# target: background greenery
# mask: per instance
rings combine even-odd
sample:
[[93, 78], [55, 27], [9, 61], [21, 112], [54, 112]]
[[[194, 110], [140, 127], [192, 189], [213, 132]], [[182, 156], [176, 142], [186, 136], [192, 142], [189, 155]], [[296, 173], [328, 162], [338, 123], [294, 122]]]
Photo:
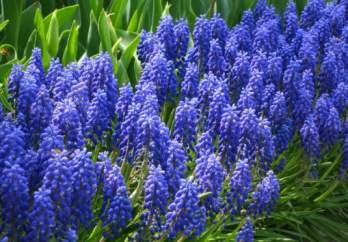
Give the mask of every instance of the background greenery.
[[[238, 23], [244, 10], [255, 6], [257, 0], [103, 0], [58, 0], [54, 1], [42, 0], [38, 1], [28, 0], [1, 0], [0, 31], [0, 98], [6, 109], [11, 109], [6, 100], [6, 79], [11, 69], [12, 64], [17, 62], [25, 64], [28, 60], [34, 47], [39, 46], [42, 50], [45, 68], [48, 68], [50, 57], [59, 57], [63, 64], [80, 60], [85, 56], [92, 56], [101, 51], [107, 51], [112, 57], [119, 84], [130, 82], [134, 86], [140, 75], [141, 67], [136, 57], [136, 49], [139, 42], [142, 29], [154, 32], [162, 15], [171, 14], [175, 19], [186, 18], [192, 29], [196, 17], [205, 14], [209, 16], [217, 12], [225, 19], [230, 27]], [[256, 221], [256, 239], [263, 241], [345, 241], [348, 236], [348, 202], [347, 183], [339, 180], [337, 173], [342, 157], [340, 144], [322, 159], [319, 166], [320, 178], [315, 180], [308, 177], [309, 168], [298, 139], [296, 138], [288, 150], [276, 161], [275, 166], [283, 157], [287, 160], [285, 168], [278, 176], [281, 183], [281, 198], [278, 206], [270, 217]], [[229, 222], [224, 226], [219, 221], [209, 226], [200, 241], [219, 241], [232, 240], [238, 230], [238, 222]], [[87, 231], [84, 236], [84, 241], [94, 241], [98, 235], [98, 227], [93, 230]], [[282, 12], [285, 8], [287, 0], [271, 0], [278, 12]], [[299, 13], [303, 8], [306, 1], [296, 0]]]

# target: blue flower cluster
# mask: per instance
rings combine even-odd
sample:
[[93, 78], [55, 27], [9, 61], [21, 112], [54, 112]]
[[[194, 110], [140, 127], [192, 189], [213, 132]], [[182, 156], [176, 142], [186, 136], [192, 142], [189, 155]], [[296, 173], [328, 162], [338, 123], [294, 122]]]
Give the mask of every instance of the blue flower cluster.
[[204, 16], [197, 17], [192, 34], [185, 19], [175, 20], [168, 15], [162, 18], [155, 33], [142, 32], [136, 55], [143, 69], [138, 84], [118, 87], [111, 58], [106, 52], [63, 67], [58, 59], [52, 59], [47, 71], [43, 68], [41, 50], [36, 47], [27, 66], [14, 65], [8, 79], [8, 103], [13, 107], [12, 111], [0, 105], [0, 235], [15, 241], [76, 241], [80, 232], [94, 229], [105, 237], [114, 238], [127, 236], [141, 240], [189, 238], [203, 234], [206, 225], [217, 217], [243, 222], [235, 241], [253, 241], [253, 224], [250, 218], [268, 215], [275, 208], [280, 195], [280, 184], [273, 170], [277, 171], [287, 165], [285, 159], [277, 167], [274, 161], [285, 151], [292, 140], [299, 138], [310, 167], [315, 174], [321, 158], [337, 143], [343, 140], [343, 161], [340, 167], [341, 177], [346, 176], [348, 168], [348, 132], [345, 121], [348, 104], [348, 14], [347, 4], [340, 1], [326, 3], [321, 0], [310, 0], [299, 17], [294, 2], [290, 0], [284, 14], [280, 15], [264, 0], [260, 0], [254, 10], [245, 11], [239, 24], [230, 28], [218, 14], [209, 19]]

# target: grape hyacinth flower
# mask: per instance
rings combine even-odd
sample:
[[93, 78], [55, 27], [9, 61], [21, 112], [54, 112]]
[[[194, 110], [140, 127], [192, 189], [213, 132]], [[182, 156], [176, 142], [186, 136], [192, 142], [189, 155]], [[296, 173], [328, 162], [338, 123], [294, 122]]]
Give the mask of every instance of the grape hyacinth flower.
[[211, 35], [212, 39], [216, 39], [218, 42], [218, 43], [224, 52], [224, 49], [227, 37], [228, 37], [229, 31], [228, 27], [225, 22], [220, 16], [219, 14], [215, 14], [210, 20]]
[[257, 185], [256, 190], [252, 193], [251, 198], [252, 196], [252, 200], [248, 207], [248, 214], [252, 214], [255, 217], [259, 216], [265, 213], [269, 215], [271, 211], [276, 204], [277, 200], [279, 199], [279, 195], [280, 189], [279, 182], [272, 170], [268, 171], [268, 172], [266, 177], [262, 179], [262, 181]]
[[339, 172], [341, 177], [345, 178], [347, 174], [348, 168], [348, 134], [345, 134], [343, 146], [343, 160], [340, 167]]
[[29, 213], [30, 227], [30, 231], [29, 236], [30, 240], [42, 242], [47, 241], [53, 236], [53, 232], [55, 228], [55, 219], [54, 208], [52, 200], [50, 197], [50, 190], [40, 189], [34, 193], [34, 199], [33, 210]]
[[347, 108], [348, 106], [348, 83], [342, 82], [340, 82], [337, 86], [332, 95], [332, 100], [334, 104], [335, 107], [339, 113], [340, 114], [342, 115]]
[[146, 63], [149, 62], [155, 49], [157, 40], [151, 33], [149, 33], [145, 30], [143, 30], [141, 34], [141, 36], [139, 44], [137, 48], [137, 52], [138, 58], [143, 66], [145, 66]]
[[61, 102], [56, 103], [56, 106], [53, 112], [52, 121], [53, 125], [54, 125], [60, 130], [60, 134], [65, 136], [66, 144], [67, 148], [70, 149], [77, 148], [82, 146], [84, 142], [82, 138], [81, 123], [80, 125], [79, 114], [76, 108], [76, 106], [71, 99], [66, 99]]
[[300, 131], [301, 139], [303, 145], [306, 153], [309, 158], [313, 163], [314, 166], [318, 160], [320, 156], [319, 136], [319, 132], [317, 127], [314, 121], [314, 119], [313, 115], [309, 115], [305, 121]]
[[194, 150], [194, 142], [196, 141], [196, 137], [197, 133], [196, 128], [198, 120], [198, 115], [196, 107], [197, 103], [197, 99], [195, 98], [191, 100], [187, 99], [180, 101], [175, 114], [175, 119], [173, 137], [177, 140], [182, 143], [184, 148], [187, 150]]
[[289, 0], [284, 14], [285, 20], [285, 33], [286, 39], [289, 43], [296, 35], [296, 33], [299, 27], [298, 19], [297, 14], [296, 6], [293, 0]]
[[[114, 166], [107, 170], [105, 176], [103, 191], [104, 195], [104, 200], [102, 208], [102, 219], [104, 225], [110, 225], [113, 236], [119, 235], [121, 229], [125, 228], [128, 222], [132, 217], [132, 208], [131, 203], [128, 197], [127, 190], [122, 176], [118, 167], [119, 166]], [[112, 237], [111, 235], [107, 235], [108, 237]]]
[[98, 89], [98, 90], [89, 107], [87, 113], [86, 131], [86, 136], [92, 140], [95, 143], [102, 140], [103, 133], [108, 130], [111, 124], [110, 123], [110, 118], [108, 109], [107, 96], [105, 92], [101, 89]]
[[149, 170], [149, 174], [145, 183], [145, 187], [144, 188], [145, 192], [144, 199], [144, 207], [145, 211], [143, 215], [143, 221], [146, 226], [150, 227], [150, 233], [154, 234], [161, 231], [164, 221], [163, 217], [165, 215], [169, 197], [168, 189], [168, 185], [165, 178], [163, 170], [159, 167], [156, 168], [155, 166], [151, 165]]
[[232, 165], [235, 163], [236, 159], [238, 143], [240, 136], [239, 117], [239, 113], [234, 106], [227, 105], [222, 115], [219, 130], [219, 155], [223, 164], [224, 164], [228, 171], [232, 170]]
[[47, 86], [42, 85], [40, 88], [34, 101], [31, 105], [30, 110], [30, 129], [33, 136], [33, 141], [37, 141], [41, 133], [48, 126], [50, 122], [52, 117], [53, 107], [53, 102], [49, 95], [48, 91], [46, 87]]
[[18, 64], [14, 64], [8, 78], [8, 91], [10, 98], [10, 100], [14, 101], [17, 100], [19, 94], [20, 84], [24, 75], [23, 66]]
[[167, 168], [165, 171], [166, 178], [168, 182], [169, 190], [172, 194], [175, 194], [180, 187], [181, 179], [185, 177], [186, 167], [187, 158], [183, 149], [182, 148], [182, 144], [178, 142], [175, 140], [171, 140], [168, 142], [170, 142], [168, 150]]
[[235, 169], [232, 174], [230, 182], [229, 190], [227, 200], [227, 206], [230, 210], [232, 216], [239, 214], [243, 208], [246, 200], [251, 189], [252, 173], [251, 167], [249, 161], [241, 159], [237, 161]]
[[226, 173], [220, 161], [220, 159], [213, 154], [205, 154], [205, 156], [200, 157], [201, 161], [197, 163], [195, 173], [197, 180], [198, 191], [202, 193], [207, 192], [213, 193], [205, 199], [204, 205], [208, 211], [213, 213], [217, 213], [221, 207], [221, 197], [220, 197], [224, 180]]
[[1, 173], [0, 195], [1, 213], [2, 226], [2, 231], [15, 241], [19, 241], [24, 238], [22, 238], [22, 232], [24, 231], [29, 209], [29, 194], [28, 181], [24, 171], [19, 165], [15, 164], [7, 168], [4, 168]]
[[176, 57], [177, 44], [174, 29], [174, 25], [173, 20], [171, 16], [166, 16], [161, 19], [161, 20], [158, 27], [157, 28], [156, 35], [156, 39], [157, 39], [159, 43], [163, 44], [164, 54], [166, 59], [169, 60], [175, 61]]
[[210, 41], [212, 37], [212, 34], [210, 25], [210, 21], [204, 17], [198, 17], [196, 20], [193, 32], [193, 36], [194, 46], [197, 48], [199, 57], [199, 67], [200, 73], [205, 73], [207, 69], [208, 56], [210, 48]]
[[250, 219], [251, 218], [247, 218], [246, 222], [238, 233], [236, 237], [236, 242], [253, 242], [254, 240], [253, 229], [253, 225]]
[[71, 179], [72, 175], [70, 161], [67, 156], [67, 151], [63, 151], [60, 153], [55, 153], [49, 161], [49, 165], [45, 173], [42, 184], [41, 189], [47, 190], [51, 199], [53, 204], [56, 224], [55, 231], [54, 230], [55, 235], [59, 237], [63, 235], [69, 227], [72, 221], [71, 214], [72, 208], [71, 208], [73, 188]]
[[200, 207], [199, 205], [198, 190], [196, 185], [189, 181], [183, 180], [179, 190], [175, 195], [174, 201], [169, 205], [167, 214], [166, 215], [166, 223], [164, 228], [168, 233], [168, 238], [171, 239], [175, 237], [178, 233], [183, 232], [185, 236], [189, 236], [193, 235], [198, 236], [204, 231], [205, 227], [206, 218], [205, 211], [204, 207]]
[[199, 72], [197, 67], [196, 64], [192, 63], [189, 63], [186, 69], [186, 73], [184, 78], [181, 84], [181, 100], [185, 99], [186, 98], [192, 98], [197, 97], [198, 93], [199, 79]]
[[221, 47], [216, 39], [212, 39], [210, 42], [210, 49], [208, 57], [208, 64], [207, 62], [208, 67], [208, 71], [213, 73], [214, 75], [218, 76], [222, 76], [224, 75], [227, 68], [227, 65], [224, 57], [222, 48]]
[[47, 87], [50, 91], [51, 92], [53, 87], [55, 86], [58, 81], [58, 77], [62, 74], [63, 70], [63, 67], [59, 60], [60, 59], [54, 59], [52, 58], [50, 62], [50, 66], [48, 70], [48, 72], [46, 76], [46, 85]]
[[82, 127], [84, 127], [87, 121], [87, 112], [89, 105], [89, 100], [88, 87], [86, 82], [80, 81], [79, 82], [71, 87], [71, 91], [68, 93], [67, 98], [72, 100], [74, 103], [78, 112], [79, 112], [79, 117]]
[[34, 78], [36, 85], [40, 86], [44, 84], [47, 85], [45, 78], [45, 74], [42, 61], [42, 56], [41, 49], [37, 48], [34, 48], [32, 52], [32, 55], [29, 61], [29, 63], [26, 72], [34, 77]]
[[196, 155], [197, 161], [199, 157], [204, 155], [207, 154], [214, 153], [215, 148], [213, 145], [213, 141], [209, 131], [202, 133], [199, 138], [195, 147], [196, 153]]
[[92, 207], [92, 201], [97, 189], [97, 179], [95, 170], [95, 166], [91, 159], [91, 154], [84, 149], [82, 150], [76, 150], [73, 155], [73, 158], [71, 162], [71, 167], [72, 175], [71, 179], [73, 191], [72, 192], [72, 215], [78, 222], [82, 224], [87, 228], [90, 226], [90, 222], [93, 218]]

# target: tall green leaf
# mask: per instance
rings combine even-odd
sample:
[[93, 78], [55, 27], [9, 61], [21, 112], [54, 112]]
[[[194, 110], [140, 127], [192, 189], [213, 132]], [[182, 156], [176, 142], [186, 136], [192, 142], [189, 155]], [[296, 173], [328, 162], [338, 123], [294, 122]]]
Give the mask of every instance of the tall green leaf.
[[44, 24], [40, 9], [37, 9], [36, 11], [34, 20], [38, 34], [40, 38], [41, 47], [42, 51], [43, 64], [46, 69], [49, 65], [49, 61], [48, 44], [47, 44]]
[[77, 54], [78, 50], [78, 31], [79, 27], [76, 23], [75, 21], [74, 21], [71, 28], [67, 44], [65, 49], [64, 52], [62, 60], [63, 65], [66, 65], [71, 62], [76, 61]]
[[48, 30], [47, 34], [47, 38], [48, 50], [51, 56], [56, 56], [58, 51], [59, 43], [59, 25], [58, 20], [56, 14], [56, 10], [53, 14]]
[[12, 44], [16, 49], [18, 45], [18, 40], [20, 29], [21, 16], [24, 5], [24, 0], [15, 0], [17, 1], [9, 0], [2, 0], [2, 4], [3, 10], [4, 19], [8, 19], [10, 21], [7, 28], [6, 28], [4, 33], [5, 39], [4, 37], [4, 42]]

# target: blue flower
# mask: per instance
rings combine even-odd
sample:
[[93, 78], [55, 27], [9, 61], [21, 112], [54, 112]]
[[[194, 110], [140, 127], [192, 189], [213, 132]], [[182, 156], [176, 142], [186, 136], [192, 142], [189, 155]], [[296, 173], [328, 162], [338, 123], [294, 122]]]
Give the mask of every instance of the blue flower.
[[92, 207], [93, 198], [96, 192], [97, 188], [97, 179], [95, 170], [95, 166], [90, 158], [91, 154], [84, 149], [82, 150], [76, 150], [73, 155], [73, 158], [71, 162], [71, 167], [72, 175], [71, 179], [73, 191], [72, 192], [72, 216], [74, 216], [74, 219], [88, 228], [90, 226], [90, 222], [93, 218]]
[[286, 99], [287, 105], [291, 111], [293, 109], [295, 104], [297, 95], [297, 91], [299, 84], [301, 81], [301, 75], [300, 77], [301, 69], [301, 65], [299, 61], [297, 60], [291, 60], [284, 74], [283, 80], [284, 90], [284, 94]]
[[156, 35], [155, 35], [158, 40], [158, 42], [162, 44], [164, 49], [164, 54], [166, 59], [169, 60], [175, 61], [176, 57], [177, 44], [174, 29], [174, 25], [173, 20], [171, 16], [166, 16], [161, 19], [161, 20], [158, 27], [157, 28]]
[[209, 72], [211, 72], [215, 75], [218, 76], [222, 76], [224, 75], [227, 68], [227, 64], [225, 60], [222, 47], [219, 44], [218, 40], [216, 39], [212, 39], [210, 42], [210, 48], [208, 57], [208, 61], [207, 63]]
[[197, 161], [197, 165], [195, 171], [197, 182], [199, 192], [203, 193], [206, 192], [211, 192], [212, 194], [205, 200], [204, 204], [206, 208], [209, 212], [217, 213], [221, 207], [221, 196], [222, 188], [226, 173], [220, 161], [220, 159], [213, 154], [208, 154], [208, 153], [198, 159], [201, 161]]
[[30, 229], [29, 236], [30, 240], [42, 242], [47, 241], [53, 236], [53, 232], [55, 228], [55, 219], [54, 208], [52, 200], [50, 197], [50, 191], [41, 188], [34, 193], [34, 201], [33, 208], [29, 215], [30, 225]]
[[206, 154], [214, 153], [215, 148], [213, 145], [212, 137], [211, 136], [209, 131], [202, 133], [198, 140], [196, 145], [195, 147], [196, 153], [196, 157], [197, 159], [202, 156]]
[[180, 101], [175, 113], [174, 130], [173, 135], [175, 139], [182, 143], [184, 148], [187, 150], [194, 150], [194, 143], [196, 140], [197, 131], [196, 129], [198, 121], [198, 115], [196, 107], [197, 103], [197, 99], [195, 98], [191, 100], [187, 99]]
[[165, 171], [165, 173], [167, 181], [169, 187], [169, 191], [173, 194], [175, 194], [180, 187], [181, 179], [185, 177], [186, 167], [187, 158], [183, 149], [182, 148], [182, 144], [178, 142], [175, 140], [170, 140], [168, 151], [167, 167]]
[[276, 94], [276, 90], [277, 90], [276, 86], [272, 83], [269, 84], [265, 86], [262, 94], [261, 103], [261, 109], [262, 113], [266, 116], [270, 116], [270, 108], [272, 104], [272, 102]]
[[241, 159], [237, 161], [235, 169], [232, 174], [230, 182], [228, 195], [227, 200], [227, 207], [230, 209], [232, 216], [239, 214], [243, 208], [246, 200], [251, 189], [252, 174], [252, 170], [248, 160], [241, 160]]
[[145, 211], [143, 215], [143, 221], [146, 226], [150, 228], [151, 233], [161, 232], [164, 221], [164, 216], [166, 212], [169, 196], [168, 189], [168, 185], [165, 178], [163, 170], [159, 167], [156, 168], [155, 166], [151, 165], [149, 170], [149, 174], [145, 183], [145, 187], [144, 188], [145, 192], [144, 199], [144, 207]]
[[[94, 74], [95, 76], [94, 67], [94, 63], [93, 59], [92, 59], [85, 57], [81, 62], [79, 70], [80, 71], [79, 82], [78, 80], [79, 84], [76, 87], [76, 90], [82, 88], [81, 87], [85, 85], [81, 84], [84, 83], [87, 87], [88, 97], [88, 101], [91, 101], [94, 93], [92, 93], [92, 83], [94, 80]], [[80, 88], [77, 88], [79, 86]]]
[[281, 124], [286, 120], [288, 115], [286, 103], [284, 94], [283, 93], [278, 91], [275, 95], [271, 104], [270, 107], [269, 117], [272, 123], [272, 126], [276, 126]]
[[152, 34], [147, 32], [144, 30], [143, 30], [141, 35], [140, 42], [137, 48], [137, 52], [138, 58], [143, 66], [148, 62], [149, 62], [155, 49], [156, 45], [156, 39]]
[[314, 119], [313, 115], [308, 115], [301, 129], [300, 130], [301, 140], [305, 150], [306, 154], [312, 162], [314, 166], [318, 160], [320, 156], [319, 136], [319, 132], [317, 127], [314, 121]]
[[210, 41], [212, 37], [212, 34], [209, 20], [204, 17], [198, 17], [196, 20], [193, 32], [193, 38], [195, 49], [196, 47], [198, 52], [199, 58], [199, 67], [200, 73], [202, 73], [206, 72], [207, 68], [208, 56], [210, 48]]
[[325, 6], [325, 2], [321, 0], [309, 0], [303, 11], [301, 15], [301, 26], [306, 29], [309, 29], [321, 16], [321, 14]]
[[66, 144], [66, 148], [71, 149], [81, 147], [84, 143], [82, 136], [81, 126], [79, 118], [79, 114], [76, 108], [76, 106], [71, 99], [66, 99], [61, 102], [56, 103], [56, 106], [53, 113], [52, 119], [52, 123], [60, 130], [60, 134], [65, 136]]
[[257, 28], [256, 26], [255, 34], [254, 43], [253, 42], [254, 49], [266, 52], [267, 53], [274, 51], [277, 47], [278, 45], [277, 41], [280, 30], [279, 29], [279, 25], [277, 20], [269, 20], [260, 25], [259, 21], [258, 24]]
[[296, 33], [299, 27], [298, 21], [297, 12], [296, 6], [293, 0], [289, 0], [291, 1], [288, 1], [286, 9], [284, 14], [285, 22], [285, 33], [286, 39], [289, 43], [296, 35]]
[[24, 75], [24, 74], [23, 70], [24, 66], [18, 64], [14, 64], [8, 78], [8, 92], [11, 100], [17, 100], [19, 94], [20, 84]]
[[46, 170], [41, 189], [47, 190], [51, 199], [53, 204], [56, 224], [55, 231], [56, 236], [61, 237], [65, 233], [72, 221], [71, 213], [72, 197], [73, 192], [72, 179], [72, 173], [70, 161], [67, 156], [67, 152], [63, 151], [60, 153], [55, 153], [49, 161], [49, 165]]
[[315, 33], [309, 32], [305, 32], [303, 36], [302, 43], [298, 53], [298, 56], [301, 62], [301, 64], [302, 70], [309, 69], [314, 72], [315, 72], [317, 63], [317, 57], [319, 46]]
[[4, 167], [4, 163], [9, 162], [13, 163], [13, 161], [17, 158], [22, 156], [25, 152], [25, 136], [21, 129], [18, 127], [10, 120], [5, 119], [5, 120], [0, 123], [0, 172], [3, 167]]
[[181, 97], [182, 101], [184, 98], [192, 98], [197, 97], [198, 93], [199, 79], [199, 72], [197, 67], [196, 64], [193, 63], [189, 63], [186, 69], [186, 73], [184, 78], [181, 84]]
[[341, 129], [341, 125], [339, 117], [339, 113], [337, 111], [335, 107], [331, 107], [330, 109], [327, 117], [325, 117], [325, 120], [321, 120], [324, 122], [322, 126], [319, 127], [319, 131], [320, 137], [321, 142], [329, 147], [333, 146], [336, 142], [340, 134]]
[[28, 126], [30, 121], [30, 110], [31, 106], [35, 100], [35, 98], [38, 92], [39, 88], [36, 84], [35, 81], [32, 76], [25, 74], [20, 84], [20, 87], [17, 102], [17, 114], [21, 114], [22, 115], [21, 120], [19, 120], [20, 124], [24, 126]]
[[89, 105], [89, 99], [88, 88], [87, 83], [83, 81], [79, 81], [79, 82], [72, 86], [70, 91], [67, 96], [67, 98], [72, 100], [74, 103], [78, 112], [79, 112], [79, 118], [82, 126], [86, 126], [85, 125], [87, 121], [87, 112]]
[[31, 105], [30, 110], [30, 129], [33, 136], [33, 140], [36, 141], [40, 136], [41, 132], [50, 124], [52, 116], [53, 110], [53, 102], [49, 95], [49, 93], [46, 86], [42, 85], [40, 88], [34, 101]]
[[222, 82], [216, 76], [211, 73], [207, 74], [206, 74], [199, 84], [198, 95], [199, 118], [199, 122], [200, 128], [206, 128], [209, 110], [209, 106], [213, 99], [215, 90], [219, 85], [219, 82]]
[[52, 58], [50, 62], [50, 66], [46, 77], [46, 85], [49, 90], [52, 91], [52, 89], [56, 84], [58, 82], [58, 78], [63, 72], [63, 67], [59, 60], [60, 59], [54, 59]]
[[319, 81], [320, 90], [323, 92], [330, 92], [334, 89], [336, 88], [338, 80], [339, 81], [340, 80], [339, 75], [339, 68], [338, 61], [337, 61], [335, 53], [331, 51], [330, 51], [326, 53], [320, 68]]
[[259, 0], [256, 5], [254, 11], [254, 15], [256, 19], [258, 19], [262, 16], [264, 11], [266, 10], [267, 6], [267, 1], [265, 0]]
[[199, 206], [198, 190], [196, 184], [195, 186], [192, 182], [183, 180], [179, 190], [176, 194], [173, 202], [169, 205], [167, 214], [166, 215], [166, 223], [163, 229], [168, 232], [168, 238], [170, 239], [174, 238], [178, 233], [183, 232], [185, 236], [198, 236], [204, 231], [205, 227], [206, 217], [204, 208]]
[[189, 29], [187, 21], [183, 19], [179, 19], [175, 24], [174, 29], [174, 33], [176, 41], [176, 58], [175, 65], [178, 69], [179, 76], [184, 79], [185, 71], [185, 58], [188, 48], [189, 41], [190, 35], [190, 29]]
[[106, 53], [100, 53], [94, 61], [93, 67], [94, 71], [94, 77], [91, 83], [91, 94], [93, 99], [96, 94], [98, 89], [103, 89], [105, 92], [107, 97], [107, 101], [109, 116], [113, 119], [115, 115], [115, 106], [118, 97], [117, 82], [114, 75], [113, 64], [110, 56]]
[[140, 82], [141, 85], [152, 82], [156, 88], [156, 93], [160, 106], [163, 106], [166, 100], [169, 89], [170, 81], [170, 70], [168, 70], [167, 60], [164, 56], [159, 50], [153, 57], [150, 61], [150, 62], [146, 64], [141, 77]]
[[45, 171], [49, 164], [48, 161], [57, 150], [62, 151], [64, 148], [64, 139], [63, 135], [60, 134], [60, 130], [55, 126], [54, 125], [50, 125], [41, 133], [39, 146], [38, 153], [38, 158], [41, 165], [40, 166], [40, 173], [41, 177], [43, 177], [45, 173]]
[[249, 79], [250, 73], [249, 68], [250, 70], [250, 58], [247, 52], [238, 52], [236, 59], [232, 67], [231, 73], [231, 77], [229, 79], [229, 84], [230, 90], [232, 93], [233, 100], [238, 100], [239, 96], [240, 93], [242, 89], [247, 83]]
[[97, 92], [90, 105], [87, 112], [86, 132], [86, 136], [92, 140], [95, 143], [102, 140], [104, 132], [105, 132], [109, 129], [111, 124], [110, 122], [110, 118], [108, 110], [107, 96], [105, 92], [101, 89], [100, 88]]
[[242, 227], [240, 231], [238, 233], [236, 237], [236, 242], [253, 242], [254, 240], [253, 229], [253, 225], [250, 219], [248, 217], [246, 221], [246, 222]]
[[295, 124], [298, 128], [302, 126], [308, 114], [312, 112], [312, 101], [306, 89], [304, 88], [300, 88], [298, 91], [297, 97], [294, 103], [294, 108], [292, 112], [292, 116], [294, 120]]
[[120, 137], [121, 129], [121, 125], [124, 121], [127, 116], [129, 108], [132, 103], [132, 100], [134, 95], [131, 87], [130, 84], [129, 84], [120, 88], [120, 93], [115, 109], [117, 116], [117, 122], [115, 127], [115, 131], [113, 135], [113, 141], [118, 147], [121, 140], [121, 135]]
[[271, 130], [274, 132], [274, 140], [276, 155], [278, 155], [285, 151], [293, 136], [294, 132], [293, 121], [292, 123], [291, 119], [287, 119], [282, 122], [284, 123], [279, 124]]
[[346, 20], [345, 22], [346, 16], [345, 18], [347, 10], [343, 3], [336, 3], [333, 8], [330, 15], [330, 24], [333, 34], [338, 37], [341, 36], [342, 31], [346, 24]]
[[337, 110], [342, 115], [347, 108], [348, 106], [348, 84], [344, 82], [340, 82], [337, 86], [332, 95], [332, 100]]
[[239, 113], [234, 106], [227, 105], [224, 110], [221, 119], [219, 130], [219, 155], [223, 164], [224, 164], [229, 172], [232, 168], [232, 166], [236, 160], [237, 149], [238, 145], [238, 141], [240, 137], [240, 127]]
[[1, 213], [1, 218], [3, 227], [2, 229], [8, 236], [12, 238], [16, 241], [20, 241], [22, 239], [22, 234], [25, 228], [25, 223], [27, 219], [28, 215], [29, 205], [29, 194], [28, 181], [24, 171], [19, 165], [15, 164], [11, 166], [2, 170], [1, 174], [0, 195], [0, 202], [2, 210]]
[[208, 128], [211, 132], [212, 137], [214, 138], [218, 135], [218, 131], [219, 129], [222, 116], [224, 109], [228, 104], [229, 103], [229, 99], [225, 92], [226, 92], [227, 87], [222, 82], [216, 89], [214, 92], [213, 98], [210, 103], [209, 105], [208, 122]]
[[279, 182], [271, 169], [265, 178], [263, 178], [261, 182], [257, 184], [255, 191], [251, 195], [252, 200], [248, 207], [247, 212], [255, 217], [260, 216], [265, 213], [269, 215], [276, 204], [279, 197], [280, 187]]
[[252, 34], [255, 28], [255, 18], [254, 20], [253, 12], [250, 10], [245, 10], [243, 13], [243, 15], [241, 21], [242, 26], [248, 30], [250, 34]]
[[229, 31], [228, 27], [223, 19], [221, 18], [219, 14], [215, 14], [210, 20], [211, 36], [212, 39], [216, 39], [217, 40], [220, 47], [224, 50], [225, 45], [227, 37], [228, 37]]
[[52, 89], [53, 97], [56, 102], [64, 100], [70, 91], [72, 86], [73, 85], [77, 83], [77, 80], [74, 78], [72, 70], [71, 70], [66, 67], [62, 72], [61, 74], [57, 76], [57, 78], [56, 82], [51, 84], [52, 85]]
[[345, 136], [343, 146], [343, 159], [340, 167], [339, 172], [341, 176], [341, 177], [345, 177], [347, 173], [348, 169], [348, 134], [345, 134]]
[[307, 69], [308, 70], [304, 70], [302, 74], [302, 83], [300, 83], [306, 90], [308, 95], [309, 95], [310, 100], [313, 100], [315, 96], [315, 87], [314, 76], [311, 70]]
[[267, 72], [265, 73], [267, 77], [267, 82], [270, 83], [270, 82], [279, 87], [281, 83], [283, 75], [283, 60], [282, 56], [277, 55], [276, 53], [272, 53], [268, 60], [267, 68]]
[[41, 49], [37, 48], [34, 48], [32, 52], [32, 55], [29, 61], [29, 63], [26, 72], [34, 77], [36, 84], [36, 85], [41, 86], [42, 84], [46, 84], [47, 85], [45, 77], [45, 74], [42, 62], [42, 56]]
[[102, 208], [102, 216], [103, 224], [110, 226], [113, 235], [107, 235], [107, 237], [120, 236], [120, 230], [127, 226], [128, 221], [132, 219], [132, 208], [131, 203], [128, 197], [127, 190], [122, 176], [120, 170], [117, 166], [113, 166], [113, 167], [107, 170], [105, 176], [103, 191], [104, 195], [104, 202]]

